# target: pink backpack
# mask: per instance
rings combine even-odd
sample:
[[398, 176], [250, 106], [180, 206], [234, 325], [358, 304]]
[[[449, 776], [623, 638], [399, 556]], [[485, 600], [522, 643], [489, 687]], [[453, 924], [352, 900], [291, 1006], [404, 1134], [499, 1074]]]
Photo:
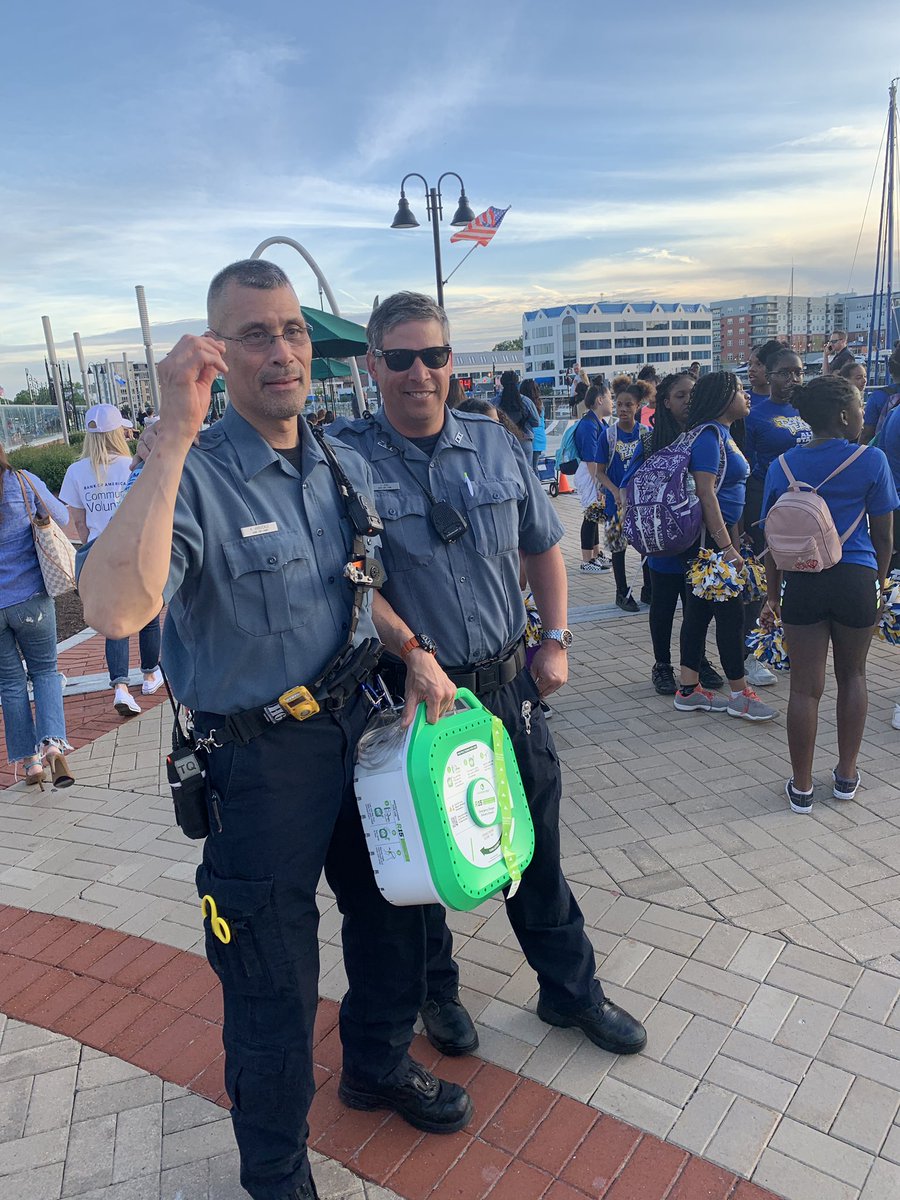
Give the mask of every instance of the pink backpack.
[[828, 506], [818, 491], [857, 459], [868, 448], [861, 444], [817, 487], [796, 480], [787, 464], [784, 453], [778, 459], [790, 487], [774, 503], [765, 518], [765, 533], [767, 548], [778, 568], [784, 571], [815, 573], [825, 570], [841, 561], [843, 544], [853, 533], [865, 515], [865, 506], [843, 536], [838, 535]]

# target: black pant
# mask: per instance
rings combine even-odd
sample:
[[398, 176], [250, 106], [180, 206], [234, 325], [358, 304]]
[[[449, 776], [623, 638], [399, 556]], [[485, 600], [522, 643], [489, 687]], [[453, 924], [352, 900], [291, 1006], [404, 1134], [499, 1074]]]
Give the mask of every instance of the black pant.
[[583, 518], [580, 535], [581, 547], [582, 550], [593, 550], [599, 543], [599, 522], [590, 520]]
[[[308, 1179], [307, 1114], [313, 1094], [312, 1037], [318, 998], [317, 885], [323, 866], [343, 917], [343, 945], [349, 988], [341, 1006], [340, 1024], [345, 1069], [355, 1080], [366, 1081], [382, 1078], [403, 1061], [424, 995], [424, 938], [422, 908], [388, 905], [375, 885], [353, 791], [353, 754], [366, 717], [365, 704], [355, 699], [342, 711], [301, 722], [285, 721], [241, 748], [232, 743], [210, 753], [207, 794], [216, 793], [223, 828], [207, 838], [197, 877], [199, 896], [211, 896], [232, 933], [227, 945], [217, 938], [209, 910], [204, 921], [207, 956], [223, 985], [226, 1082], [241, 1159], [241, 1183], [255, 1200], [282, 1200]], [[205, 731], [222, 723], [208, 714], [197, 714], [198, 727]]]
[[[524, 872], [517, 893], [505, 904], [510, 923], [528, 962], [537, 974], [542, 998], [555, 1010], [570, 1013], [603, 1000], [603, 989], [595, 976], [596, 962], [593, 947], [585, 933], [582, 913], [560, 868], [559, 810], [561, 789], [559, 762], [539, 701], [538, 691], [527, 668], [506, 686], [478, 697], [488, 710], [500, 717], [511, 738], [535, 829], [534, 857]], [[429, 998], [440, 1001], [456, 997], [458, 988], [458, 969], [452, 958], [452, 936], [446, 924], [444, 910], [439, 904], [426, 907], [427, 953], [427, 990]], [[521, 711], [525, 702], [531, 704], [530, 734]]]
[[744, 605], [739, 597], [721, 602], [703, 599], [694, 595], [691, 587], [686, 587], [684, 614], [681, 637], [681, 665], [693, 671], [699, 671], [704, 655], [707, 631], [711, 620], [715, 619], [717, 646], [723, 670], [728, 681], [743, 678], [745, 653], [744, 644]]
[[682, 572], [676, 573], [659, 572], [650, 568], [651, 588], [651, 597], [649, 615], [649, 624], [655, 662], [661, 664], [671, 665], [671, 638], [675, 611], [680, 598], [684, 610], [685, 604], [685, 577]]

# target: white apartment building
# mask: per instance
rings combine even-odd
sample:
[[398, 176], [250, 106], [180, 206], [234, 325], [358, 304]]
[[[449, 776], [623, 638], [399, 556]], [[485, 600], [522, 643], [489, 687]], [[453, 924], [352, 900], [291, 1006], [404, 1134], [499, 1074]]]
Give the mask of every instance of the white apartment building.
[[711, 370], [713, 349], [713, 318], [709, 307], [703, 304], [622, 301], [613, 303], [600, 301], [592, 304], [572, 304], [525, 312], [522, 317], [524, 374], [538, 383], [564, 385], [573, 367], [580, 366], [589, 375], [637, 374], [644, 365], [654, 365], [661, 375], [687, 367], [692, 361], [699, 361], [702, 373]]
[[767, 294], [714, 301], [710, 306], [713, 316], [713, 360], [716, 367], [729, 367], [746, 361], [752, 347], [776, 338], [788, 340], [798, 352], [821, 351], [824, 341], [834, 328], [840, 328], [843, 315], [840, 295], [828, 294], [819, 297], [782, 294]]

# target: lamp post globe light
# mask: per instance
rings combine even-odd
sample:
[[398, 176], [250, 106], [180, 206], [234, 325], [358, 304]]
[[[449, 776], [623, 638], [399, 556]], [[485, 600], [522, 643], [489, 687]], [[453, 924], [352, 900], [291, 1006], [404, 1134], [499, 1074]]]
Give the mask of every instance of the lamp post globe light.
[[444, 304], [439, 224], [443, 216], [442, 206], [441, 183], [447, 176], [451, 176], [457, 180], [460, 186], [460, 195], [456, 211], [450, 223], [453, 227], [464, 227], [476, 218], [470, 206], [461, 177], [453, 171], [447, 171], [440, 176], [435, 187], [430, 186], [422, 175], [414, 172], [406, 175], [401, 182], [400, 198], [397, 212], [391, 224], [392, 229], [404, 229], [417, 228], [419, 224], [411, 209], [405, 193], [405, 184], [409, 178], [417, 178], [423, 183], [426, 197], [427, 214], [432, 226], [436, 280], [437, 302], [442, 308]]

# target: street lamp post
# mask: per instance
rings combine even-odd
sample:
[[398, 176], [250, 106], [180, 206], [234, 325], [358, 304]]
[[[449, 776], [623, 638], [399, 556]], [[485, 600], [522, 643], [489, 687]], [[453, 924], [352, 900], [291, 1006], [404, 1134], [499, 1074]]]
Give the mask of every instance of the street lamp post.
[[390, 228], [398, 229], [417, 228], [419, 223], [412, 212], [405, 194], [405, 184], [409, 178], [419, 178], [424, 185], [426, 198], [427, 214], [432, 226], [436, 278], [437, 300], [440, 307], [444, 306], [443, 289], [444, 283], [442, 271], [439, 223], [443, 216], [442, 205], [441, 184], [444, 178], [450, 175], [460, 183], [460, 195], [456, 211], [450, 223], [456, 227], [464, 227], [476, 218], [472, 210], [465, 192], [465, 186], [460, 176], [453, 171], [443, 172], [439, 178], [436, 187], [431, 187], [422, 175], [414, 172], [406, 175], [401, 182], [401, 190], [397, 212]]

